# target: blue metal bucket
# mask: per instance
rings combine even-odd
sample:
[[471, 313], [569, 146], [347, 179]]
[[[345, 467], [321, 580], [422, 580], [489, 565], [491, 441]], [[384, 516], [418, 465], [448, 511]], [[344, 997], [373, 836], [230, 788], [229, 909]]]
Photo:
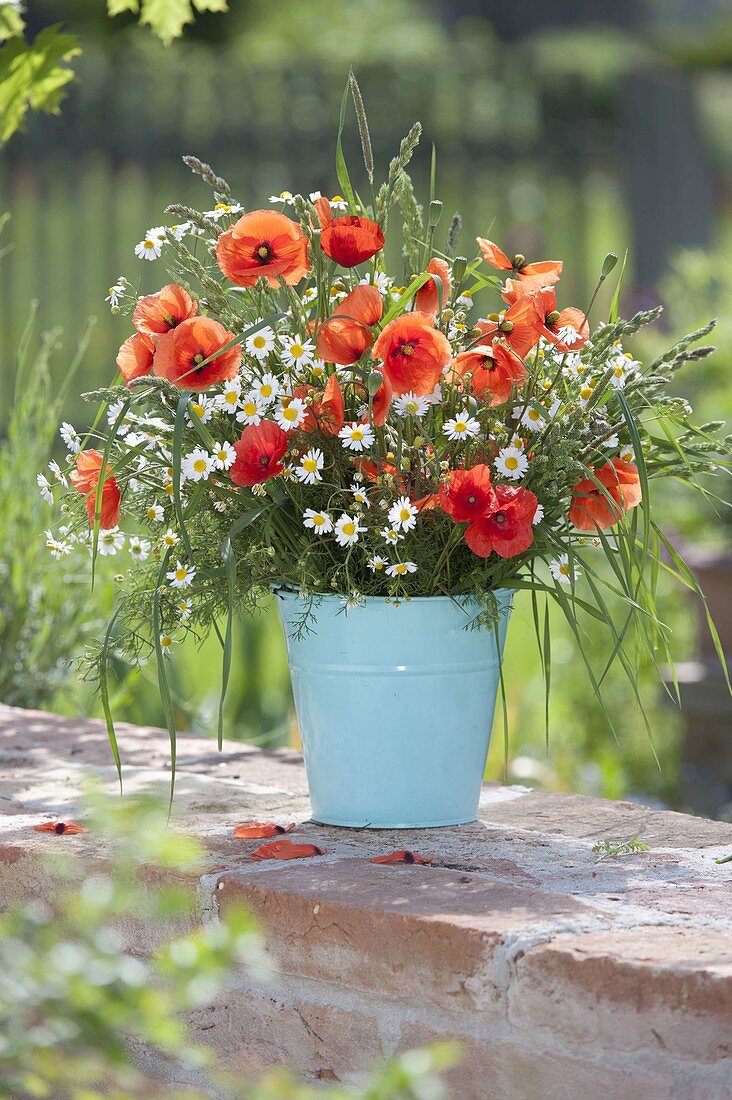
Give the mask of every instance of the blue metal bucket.
[[278, 589], [276, 596], [285, 634], [314, 819], [320, 823], [358, 828], [423, 828], [475, 821], [499, 683], [499, 670], [513, 594], [508, 589], [495, 592], [501, 614], [498, 631], [467, 627], [481, 609], [475, 601], [442, 597], [416, 598], [396, 605], [383, 598], [366, 598], [364, 605], [344, 611], [339, 596], [315, 596], [305, 631], [300, 628], [308, 603], [296, 593]]

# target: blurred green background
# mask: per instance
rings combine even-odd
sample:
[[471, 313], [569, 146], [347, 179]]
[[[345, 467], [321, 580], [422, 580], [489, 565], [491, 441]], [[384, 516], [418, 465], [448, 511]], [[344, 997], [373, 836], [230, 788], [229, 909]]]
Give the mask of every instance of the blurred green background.
[[[12, 212], [4, 240], [12, 246], [0, 264], [0, 443], [7, 438], [16, 352], [32, 298], [40, 300], [40, 328], [62, 327], [65, 335], [51, 366], [51, 385], [59, 385], [85, 319], [97, 316], [86, 356], [60, 411], [79, 425], [89, 419], [89, 408], [75, 394], [112, 378], [116, 349], [129, 332], [129, 321], [111, 316], [102, 299], [120, 272], [149, 293], [164, 280], [160, 266], [135, 259], [133, 249], [148, 227], [162, 223], [169, 201], [207, 205], [208, 193], [179, 160], [187, 152], [213, 164], [245, 206], [260, 205], [281, 190], [335, 192], [334, 147], [339, 99], [349, 64], [354, 66], [366, 101], [377, 162], [384, 167], [414, 118], [424, 125], [424, 145], [416, 160], [415, 182], [426, 184], [431, 142], [438, 147], [438, 192], [447, 209], [464, 215], [464, 250], [478, 232], [530, 257], [563, 257], [562, 303], [586, 304], [606, 251], [629, 252], [623, 311], [664, 301], [670, 306], [662, 331], [633, 349], [642, 357], [661, 341], [719, 314], [730, 317], [732, 268], [726, 257], [732, 240], [732, 12], [722, 0], [564, 0], [560, 6], [533, 0], [431, 3], [414, 0], [326, 0], [310, 6], [297, 1], [232, 0], [229, 13], [203, 15], [168, 49], [129, 16], [107, 19], [101, 0], [30, 0], [26, 13], [30, 34], [59, 21], [79, 35], [84, 53], [75, 66], [78, 76], [58, 117], [37, 116], [2, 152], [0, 209]], [[549, 753], [544, 746], [544, 688], [534, 648], [530, 604], [519, 601], [509, 636], [506, 674], [511, 725], [507, 775], [514, 781], [613, 797], [637, 796], [683, 806], [682, 721], [663, 701], [651, 668], [641, 666], [638, 677], [663, 765], [658, 771], [622, 673], [607, 676], [608, 707], [618, 716], [618, 742], [608, 729], [569, 636], [557, 619]], [[268, 744], [291, 743], [296, 737], [280, 626], [270, 611], [238, 626], [235, 672], [227, 706], [228, 735]], [[181, 727], [211, 734], [219, 681], [219, 652], [216, 640], [177, 651], [172, 673]], [[0, 686], [7, 701], [73, 711], [98, 709], [93, 695], [57, 657], [50, 678], [39, 663], [33, 686]], [[720, 353], [700, 377], [688, 376], [680, 387], [707, 418], [725, 416], [732, 404], [729, 376], [732, 335], [728, 319], [719, 332]], [[114, 700], [117, 717], [147, 723], [162, 722], [153, 668], [132, 681], [121, 668]], [[668, 497], [668, 527], [682, 539], [724, 544], [730, 540], [718, 516], [693, 510], [675, 492]], [[695, 651], [694, 623], [686, 597], [670, 591], [663, 604], [682, 660]], [[110, 601], [106, 591], [80, 604], [87, 636], [103, 629], [94, 610]], [[487, 775], [502, 778], [505, 760], [500, 715]], [[346, 156], [354, 168], [360, 159], [354, 126], [347, 135]], [[601, 635], [588, 624], [585, 648], [600, 653]], [[41, 531], [51, 513], [38, 513]]]

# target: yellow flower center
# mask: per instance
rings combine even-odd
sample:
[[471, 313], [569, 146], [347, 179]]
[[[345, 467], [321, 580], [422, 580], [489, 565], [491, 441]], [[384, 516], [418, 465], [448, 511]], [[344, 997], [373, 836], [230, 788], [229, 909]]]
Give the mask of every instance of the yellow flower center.
[[403, 575], [407, 572], [407, 568], [405, 564], [400, 563], [396, 565], [395, 572], [399, 575]]
[[147, 517], [151, 520], [155, 518], [156, 513], [155, 508], [151, 507], [147, 509]]
[[167, 546], [171, 547], [175, 545], [175, 541], [176, 541], [174, 536], [170, 534], [166, 534], [164, 537], [164, 541]]
[[302, 464], [304, 469], [309, 473], [315, 472], [317, 469], [317, 462], [314, 458], [310, 457], [305, 457]]
[[257, 407], [256, 402], [250, 401], [243, 404], [243, 410], [246, 416], [251, 416], [255, 415], [257, 411]]
[[206, 471], [207, 465], [206, 460], [199, 458], [194, 461], [194, 470], [198, 473], [202, 473]]
[[355, 533], [356, 525], [352, 522], [347, 522], [343, 524], [342, 530], [345, 535], [349, 537]]
[[187, 569], [180, 567], [175, 570], [175, 580], [181, 580], [185, 579], [187, 575]]
[[325, 524], [325, 517], [321, 514], [317, 514], [313, 517], [313, 521], [316, 526], [321, 526]]
[[284, 419], [293, 422], [297, 420], [298, 414], [298, 409], [290, 405], [283, 409], [282, 415]]
[[562, 563], [559, 568], [559, 572], [564, 576], [568, 576], [570, 572], [570, 568], [568, 563]]
[[266, 342], [265, 338], [261, 335], [256, 335], [253, 339], [252, 344], [253, 342], [254, 346], [260, 349], [266, 346]]
[[467, 430], [467, 426], [466, 422], [462, 421], [456, 421], [455, 426], [455, 432], [464, 432]]
[[272, 392], [272, 386], [269, 384], [262, 384], [260, 387], [260, 392], [261, 396], [267, 398], [271, 396]]
[[373, 568], [377, 571], [381, 571], [383, 568], [384, 564], [383, 562], [379, 560], [380, 561], [375, 561], [373, 564]]
[[407, 521], [411, 517], [411, 513], [410, 509], [404, 507], [400, 509], [400, 521]]
[[338, 202], [341, 203], [345, 201], [342, 195], [337, 194], [335, 195], [334, 195], [330, 201], [334, 203]]
[[172, 643], [172, 638], [169, 636], [163, 636], [161, 639], [161, 646], [164, 648], [169, 648]]
[[225, 395], [225, 400], [228, 404], [232, 405], [236, 404], [238, 399], [236, 392], [232, 391], [228, 391]]
[[290, 353], [294, 358], [298, 358], [302, 356], [304, 352], [302, 345], [298, 344], [290, 344]]
[[353, 440], [357, 442], [361, 441], [364, 437], [364, 433], [362, 429], [358, 428], [353, 428], [351, 435]]
[[506, 468], [510, 470], [515, 470], [519, 464], [518, 459], [514, 456], [508, 456], [505, 462]]
[[199, 417], [203, 416], [205, 411], [203, 406], [198, 403], [192, 403], [191, 408]]
[[222, 203], [216, 203], [214, 207], [215, 211], [220, 211], [229, 212], [231, 208], [228, 204]]

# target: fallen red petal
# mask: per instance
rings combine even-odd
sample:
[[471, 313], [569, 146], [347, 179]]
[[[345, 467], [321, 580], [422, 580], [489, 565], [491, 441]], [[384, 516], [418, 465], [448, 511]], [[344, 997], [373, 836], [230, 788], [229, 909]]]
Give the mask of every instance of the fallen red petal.
[[427, 865], [432, 863], [433, 855], [423, 856], [417, 853], [407, 850], [399, 850], [386, 855], [377, 856], [372, 858], [371, 862], [377, 864], [391, 864], [395, 863], [404, 864], [414, 864]]
[[83, 833], [87, 831], [83, 825], [73, 822], [46, 822], [34, 827], [35, 831], [54, 833], [55, 835], [78, 834]]
[[262, 845], [251, 853], [253, 859], [258, 860], [272, 859], [285, 860], [304, 858], [326, 854], [326, 849], [318, 847], [312, 844], [296, 844], [288, 840], [281, 840]]
[[286, 826], [282, 826], [274, 823], [248, 822], [237, 826], [233, 832], [233, 837], [241, 839], [258, 839], [278, 835], [282, 835], [292, 831], [297, 827], [294, 822]]

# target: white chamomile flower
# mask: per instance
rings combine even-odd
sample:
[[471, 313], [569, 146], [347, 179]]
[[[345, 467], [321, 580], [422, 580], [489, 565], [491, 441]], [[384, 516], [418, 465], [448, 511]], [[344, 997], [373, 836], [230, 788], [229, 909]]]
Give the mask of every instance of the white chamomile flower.
[[629, 445], [622, 447], [619, 456], [622, 461], [628, 463], [635, 463], [635, 455], [633, 447]]
[[220, 202], [215, 204], [214, 209], [204, 212], [206, 217], [218, 222], [222, 218], [229, 215], [234, 215], [242, 211], [242, 206], [238, 203], [226, 203]]
[[[124, 399], [119, 399], [108, 406], [106, 414], [107, 422], [110, 428], [114, 426], [123, 411], [125, 403]], [[117, 426], [117, 434], [121, 436], [126, 435], [131, 429], [130, 418], [127, 413]]]
[[339, 438], [341, 439], [343, 447], [350, 450], [360, 452], [372, 445], [375, 437], [372, 429], [369, 424], [353, 422], [344, 426], [339, 432]]
[[385, 527], [379, 531], [380, 535], [388, 545], [395, 545], [404, 538], [404, 535], [400, 533], [400, 531], [394, 527]]
[[306, 418], [306, 407], [304, 401], [299, 398], [288, 398], [279, 404], [275, 412], [275, 419], [279, 426], [285, 431], [289, 431], [300, 427]]
[[236, 451], [231, 443], [225, 441], [215, 443], [212, 452], [212, 458], [215, 470], [228, 470], [234, 463], [236, 459]]
[[549, 563], [549, 567], [552, 577], [560, 584], [569, 587], [571, 587], [580, 574], [578, 569], [570, 564], [569, 555], [565, 553], [560, 555], [558, 558]]
[[327, 512], [319, 511], [312, 509], [306, 509], [303, 513], [303, 525], [307, 528], [312, 530], [317, 534], [327, 534], [333, 531], [333, 523], [331, 517]]
[[350, 492], [352, 493], [354, 502], [359, 505], [368, 509], [371, 505], [366, 491], [362, 485], [357, 483], [355, 483], [350, 486]]
[[572, 324], [566, 324], [558, 329], [557, 334], [558, 340], [566, 345], [571, 346], [581, 340], [581, 335]]
[[188, 598], [181, 598], [177, 604], [177, 608], [180, 620], [184, 622], [190, 619], [192, 611], [192, 601]]
[[179, 589], [189, 587], [192, 583], [196, 575], [196, 570], [190, 567], [183, 565], [180, 561], [176, 561], [175, 568], [165, 574], [167, 578], [171, 583], [171, 587]]
[[156, 503], [155, 503], [146, 508], [146, 517], [151, 522], [162, 522], [164, 518], [164, 510], [162, 506]]
[[134, 250], [135, 254], [138, 258], [153, 261], [160, 257], [165, 240], [165, 236], [166, 232], [165, 227], [155, 227], [148, 230], [143, 239], [136, 245]]
[[177, 242], [183, 240], [186, 235], [192, 231], [192, 223], [188, 221], [176, 224], [169, 226], [168, 231]]
[[330, 288], [329, 297], [331, 304], [337, 303], [345, 298], [347, 293], [346, 289], [340, 284], [336, 283]]
[[178, 535], [174, 532], [172, 528], [168, 527], [168, 528], [162, 537], [162, 543], [167, 548], [173, 548], [178, 543], [179, 539]]
[[265, 373], [261, 378], [254, 381], [251, 392], [259, 401], [265, 405], [270, 403], [280, 395], [282, 389], [279, 380], [271, 373]]
[[141, 538], [137, 536], [131, 536], [128, 542], [128, 550], [132, 557], [138, 560], [143, 561], [147, 560], [150, 552], [151, 545], [149, 540]]
[[300, 465], [296, 467], [295, 474], [298, 480], [302, 483], [311, 485], [322, 480], [322, 476], [321, 472], [324, 462], [324, 456], [322, 451], [318, 448], [313, 448], [303, 455], [300, 461]]
[[269, 196], [269, 202], [275, 204], [281, 203], [287, 205], [293, 205], [295, 197], [292, 192], [286, 190], [277, 195]]
[[247, 338], [245, 343], [246, 351], [251, 355], [259, 360], [265, 359], [275, 347], [276, 337], [274, 330], [269, 326], [261, 328]]
[[619, 446], [619, 438], [616, 432], [602, 441], [601, 446], [607, 449], [614, 449]]
[[480, 424], [478, 420], [470, 416], [467, 410], [463, 410], [458, 416], [447, 421], [443, 425], [442, 432], [449, 440], [454, 441], [464, 440], [476, 437], [480, 431]]
[[360, 280], [360, 285], [375, 285], [381, 294], [386, 294], [391, 286], [392, 281], [389, 276], [382, 272], [377, 272], [372, 275], [368, 275]]
[[532, 405], [525, 408], [518, 406], [513, 409], [512, 414], [513, 418], [519, 420], [520, 425], [532, 431], [542, 431], [546, 425], [546, 421], [540, 411]]
[[611, 385], [616, 389], [624, 389], [628, 377], [627, 360], [621, 356], [616, 359], [612, 364], [612, 371], [610, 379]]
[[201, 447], [197, 447], [183, 458], [181, 466], [181, 472], [185, 480], [193, 481], [197, 482], [205, 480], [209, 477], [213, 465], [213, 461], [210, 455]]
[[521, 480], [528, 467], [528, 458], [518, 447], [510, 446], [500, 450], [494, 464], [498, 472], [505, 477], [514, 480]]
[[119, 531], [118, 525], [114, 527], [99, 531], [98, 544], [98, 550], [100, 555], [105, 556], [113, 556], [124, 547], [125, 537], [123, 533]]
[[213, 501], [213, 506], [216, 511], [220, 513], [226, 512], [228, 505], [225, 500], [218, 499]]
[[588, 378], [586, 382], [584, 382], [579, 392], [579, 398], [580, 404], [583, 408], [588, 404], [593, 395], [596, 383], [596, 379]]
[[406, 290], [406, 286], [391, 286], [388, 291], [388, 296], [394, 301], [399, 301], [402, 296]]
[[532, 525], [536, 526], [544, 520], [545, 510], [543, 505], [538, 503], [536, 509], [532, 518]]
[[387, 575], [391, 577], [398, 577], [417, 572], [417, 565], [410, 561], [406, 562], [401, 562], [390, 565], [386, 570]]
[[358, 516], [351, 516], [343, 512], [336, 522], [334, 528], [337, 544], [344, 547], [355, 544], [359, 538], [359, 534], [365, 532], [366, 528], [360, 525]]
[[46, 547], [50, 554], [56, 559], [61, 558], [71, 552], [71, 546], [69, 542], [65, 540], [56, 538], [50, 530], [45, 531]]
[[263, 415], [265, 411], [265, 405], [259, 396], [255, 391], [250, 391], [241, 398], [239, 402], [239, 407], [236, 413], [236, 420], [247, 425], [258, 425], [261, 421]]
[[216, 397], [216, 404], [219, 409], [231, 415], [236, 413], [239, 405], [239, 401], [241, 393], [241, 382], [237, 379], [233, 379], [226, 382], [222, 392]]
[[48, 467], [57, 481], [66, 488], [68, 488], [68, 480], [61, 470], [58, 464], [55, 460], [51, 460], [48, 465]]
[[176, 640], [170, 635], [164, 634], [160, 634], [159, 638], [161, 650], [164, 656], [169, 658], [171, 655], [171, 649]]
[[395, 529], [402, 531], [408, 531], [413, 529], [416, 525], [418, 513], [418, 509], [411, 502], [407, 496], [401, 496], [390, 508], [388, 514], [388, 520]]
[[317, 299], [318, 295], [318, 290], [316, 286], [310, 286], [302, 295], [302, 301], [304, 305], [309, 305]]
[[367, 564], [370, 571], [375, 573], [383, 571], [384, 569], [389, 563], [387, 559], [380, 555], [375, 555], [370, 558]]
[[314, 358], [314, 345], [312, 341], [298, 336], [280, 336], [279, 340], [282, 348], [281, 353], [282, 360], [287, 367], [310, 366]]
[[66, 446], [71, 453], [76, 453], [80, 450], [81, 444], [81, 438], [75, 428], [69, 422], [63, 422], [59, 430], [60, 435]]
[[394, 406], [398, 414], [403, 417], [422, 417], [428, 412], [431, 403], [429, 397], [416, 395], [410, 391], [401, 395], [394, 400]]
[[336, 193], [329, 201], [332, 210], [344, 211], [348, 209], [348, 205], [344, 197]]
[[464, 309], [468, 309], [472, 308], [473, 304], [473, 297], [467, 293], [463, 293], [458, 296], [456, 300], [456, 304]]
[[104, 298], [105, 302], [109, 304], [112, 310], [116, 310], [119, 306], [120, 302], [124, 296], [126, 288], [126, 283], [121, 275], [115, 284], [108, 289], [108, 295]]
[[347, 595], [341, 596], [339, 600], [341, 606], [347, 614], [350, 609], [362, 607], [365, 603], [365, 598], [359, 591], [354, 591]]
[[216, 398], [205, 394], [198, 394], [196, 399], [190, 401], [190, 407], [202, 422], [205, 423], [210, 420], [216, 405]]
[[42, 498], [49, 504], [54, 504], [54, 499], [51, 487], [51, 484], [46, 476], [42, 473], [37, 473], [36, 480]]
[[325, 374], [325, 363], [322, 359], [316, 358], [313, 361], [310, 367], [310, 375], [312, 378], [319, 379]]

